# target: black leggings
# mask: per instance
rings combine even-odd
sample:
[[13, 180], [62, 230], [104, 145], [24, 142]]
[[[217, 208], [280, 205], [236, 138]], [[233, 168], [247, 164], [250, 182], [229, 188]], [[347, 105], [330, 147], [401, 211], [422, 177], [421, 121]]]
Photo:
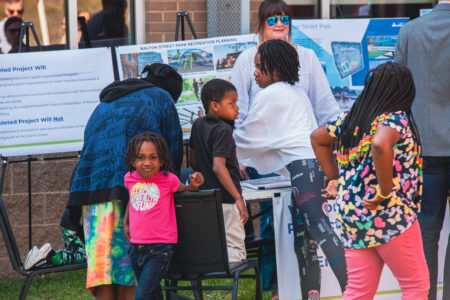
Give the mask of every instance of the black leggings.
[[320, 286], [321, 276], [320, 265], [317, 254], [317, 244], [320, 246], [326, 256], [333, 271], [339, 282], [342, 291], [344, 291], [347, 283], [347, 270], [343, 246], [340, 240], [333, 230], [326, 214], [328, 209], [327, 201], [321, 197], [321, 190], [324, 186], [324, 175], [316, 159], [295, 160], [287, 166], [290, 173], [293, 190], [292, 195], [292, 217], [294, 233], [294, 245], [298, 261], [302, 294], [302, 299], [319, 299], [320, 295]]

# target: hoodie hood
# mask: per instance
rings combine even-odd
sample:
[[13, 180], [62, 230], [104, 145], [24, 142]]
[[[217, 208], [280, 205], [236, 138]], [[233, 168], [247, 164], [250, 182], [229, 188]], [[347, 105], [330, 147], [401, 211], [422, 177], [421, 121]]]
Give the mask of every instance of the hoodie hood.
[[116, 81], [110, 84], [104, 88], [101, 92], [99, 96], [101, 102], [111, 102], [121, 97], [138, 90], [146, 88], [156, 86], [149, 81], [140, 79], [131, 78], [121, 81]]

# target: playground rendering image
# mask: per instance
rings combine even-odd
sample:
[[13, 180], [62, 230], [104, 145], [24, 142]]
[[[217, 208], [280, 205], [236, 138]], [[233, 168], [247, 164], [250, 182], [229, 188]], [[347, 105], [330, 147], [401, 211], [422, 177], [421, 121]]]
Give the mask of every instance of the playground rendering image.
[[179, 49], [175, 50], [168, 50], [167, 54], [169, 65], [175, 68], [180, 74], [186, 73], [190, 73], [208, 71], [214, 71], [214, 66], [213, 57], [212, 53], [201, 49]]

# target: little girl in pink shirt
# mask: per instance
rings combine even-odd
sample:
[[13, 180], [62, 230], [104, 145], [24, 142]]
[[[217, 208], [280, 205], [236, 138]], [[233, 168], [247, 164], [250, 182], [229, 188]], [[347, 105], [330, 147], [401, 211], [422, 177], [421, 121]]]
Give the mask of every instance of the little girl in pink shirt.
[[124, 178], [125, 185], [129, 192], [130, 199], [124, 217], [124, 235], [131, 243], [129, 254], [138, 283], [134, 299], [163, 299], [160, 282], [170, 263], [172, 249], [172, 245], [177, 243], [177, 229], [173, 193], [183, 191], [195, 191], [203, 183], [204, 179], [201, 173], [196, 172], [190, 176], [190, 183], [187, 187], [179, 180], [177, 176], [170, 172], [172, 165], [167, 144], [163, 138], [157, 134], [147, 131], [132, 138], [128, 145], [125, 160], [129, 171]]

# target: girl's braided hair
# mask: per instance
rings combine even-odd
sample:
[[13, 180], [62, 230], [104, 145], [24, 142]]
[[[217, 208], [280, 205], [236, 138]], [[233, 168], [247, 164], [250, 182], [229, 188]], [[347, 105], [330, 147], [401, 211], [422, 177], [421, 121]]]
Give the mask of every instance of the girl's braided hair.
[[[417, 128], [412, 114], [411, 109], [415, 96], [415, 87], [412, 75], [410, 71], [406, 66], [393, 62], [386, 62], [369, 71], [365, 78], [365, 86], [362, 92], [359, 96], [346, 117], [342, 126], [342, 133], [340, 136], [340, 144], [346, 150], [356, 147], [364, 134], [368, 136], [372, 123], [376, 117], [384, 113], [389, 113], [399, 111], [404, 111], [408, 118], [410, 127], [417, 143], [420, 144], [420, 140]], [[358, 127], [357, 133], [355, 135], [355, 127]]]
[[298, 70], [300, 66], [298, 54], [295, 48], [288, 43], [282, 40], [274, 39], [276, 40], [269, 40], [261, 44], [258, 48], [258, 54], [260, 55], [261, 65], [260, 69], [262, 73], [271, 74], [277, 73], [281, 81], [289, 83], [291, 85], [295, 85], [299, 80]]

